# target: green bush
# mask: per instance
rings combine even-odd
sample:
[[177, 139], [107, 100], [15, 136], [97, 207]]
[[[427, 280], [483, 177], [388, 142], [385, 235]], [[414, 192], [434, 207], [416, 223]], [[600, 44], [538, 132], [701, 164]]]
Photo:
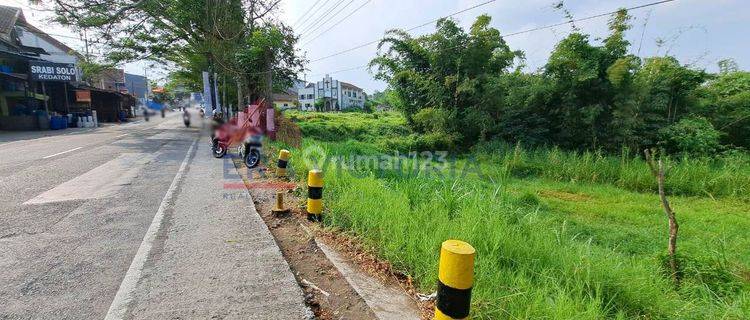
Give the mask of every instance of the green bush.
[[705, 156], [712, 155], [717, 151], [720, 146], [720, 134], [707, 119], [699, 117], [693, 117], [689, 118], [684, 118], [678, 122], [668, 127], [661, 129], [660, 134], [662, 140], [660, 144], [672, 153], [682, 153], [697, 156]]
[[447, 132], [447, 126], [450, 120], [450, 116], [446, 110], [437, 108], [423, 108], [413, 116], [414, 127], [420, 132], [426, 133], [443, 132]]

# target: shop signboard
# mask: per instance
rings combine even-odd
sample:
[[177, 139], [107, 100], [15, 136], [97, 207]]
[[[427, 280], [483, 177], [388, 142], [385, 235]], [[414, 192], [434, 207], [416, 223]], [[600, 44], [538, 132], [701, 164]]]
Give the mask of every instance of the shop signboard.
[[30, 81], [47, 81], [68, 82], [77, 81], [77, 70], [74, 64], [55, 63], [44, 61], [29, 61]]
[[76, 90], [75, 93], [76, 98], [76, 102], [91, 102], [91, 91], [89, 90]]

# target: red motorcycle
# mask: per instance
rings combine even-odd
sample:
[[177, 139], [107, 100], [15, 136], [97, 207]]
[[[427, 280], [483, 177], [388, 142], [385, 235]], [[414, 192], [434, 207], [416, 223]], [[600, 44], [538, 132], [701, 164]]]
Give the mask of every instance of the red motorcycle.
[[226, 153], [229, 147], [229, 139], [227, 131], [217, 129], [213, 135], [212, 133], [212, 153], [215, 158], [222, 158]]
[[246, 112], [243, 116], [244, 120], [240, 124], [237, 117], [233, 117], [229, 122], [224, 123], [218, 118], [212, 120], [214, 128], [211, 139], [212, 143], [212, 153], [215, 158], [222, 158], [233, 144], [238, 144], [238, 153], [248, 168], [253, 168], [260, 164], [262, 143], [262, 130], [259, 123], [253, 123], [252, 118], [261, 108], [257, 106], [253, 112]]

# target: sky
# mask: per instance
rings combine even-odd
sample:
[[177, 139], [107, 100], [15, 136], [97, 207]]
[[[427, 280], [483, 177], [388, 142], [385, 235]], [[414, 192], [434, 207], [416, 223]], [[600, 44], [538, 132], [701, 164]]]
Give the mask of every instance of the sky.
[[[672, 2], [632, 11], [632, 29], [626, 33], [633, 53], [643, 57], [668, 54], [676, 56], [682, 63], [711, 71], [717, 71], [716, 63], [721, 59], [732, 58], [745, 70], [750, 69], [750, 43], [747, 39], [745, 22], [750, 21], [750, 0], [677, 0]], [[281, 0], [279, 11], [275, 13], [276, 18], [292, 26], [300, 36], [299, 52], [311, 61], [337, 52], [380, 39], [387, 29], [407, 29], [488, 1], [484, 0], [433, 0], [429, 1], [389, 0]], [[565, 21], [562, 13], [552, 8], [552, 4], [560, 0], [527, 0], [523, 1], [498, 0], [454, 16], [461, 26], [468, 28], [479, 14], [489, 14], [492, 18], [491, 25], [504, 34], [509, 34]], [[309, 81], [321, 80], [327, 72], [334, 78], [357, 85], [369, 93], [386, 88], [385, 82], [374, 80], [365, 66], [377, 52], [376, 43], [334, 57], [308, 63], [306, 74], [299, 77]], [[525, 51], [527, 59], [527, 70], [532, 71], [544, 66], [556, 43], [570, 33], [572, 27], [565, 25], [504, 38], [512, 49]], [[633, 7], [657, 0], [566, 0], [565, 5], [576, 19], [613, 11], [622, 7]], [[77, 34], [63, 27], [49, 24], [46, 20], [50, 14], [29, 8], [26, 0], [0, 0], [0, 4], [23, 7], [27, 20], [50, 33], [74, 37], [57, 39], [76, 49], [82, 49], [83, 43]], [[607, 16], [576, 23], [581, 32], [590, 34], [592, 41], [607, 36]], [[162, 78], [167, 72], [159, 67], [149, 67], [148, 61], [125, 64], [126, 72], [143, 74], [145, 69]], [[429, 33], [436, 29], [432, 23], [411, 32], [414, 36]], [[664, 45], [658, 47], [656, 39], [664, 40]]]

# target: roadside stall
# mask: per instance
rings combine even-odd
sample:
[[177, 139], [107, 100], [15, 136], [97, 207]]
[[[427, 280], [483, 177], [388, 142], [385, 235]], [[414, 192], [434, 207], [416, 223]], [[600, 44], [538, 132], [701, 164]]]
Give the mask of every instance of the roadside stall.
[[0, 129], [5, 130], [44, 130], [49, 128], [48, 114], [45, 108], [48, 100], [48, 96], [42, 93], [37, 92], [36, 84], [29, 81], [29, 75], [25, 73], [20, 73], [26, 70], [25, 61], [19, 59], [19, 57], [26, 58], [19, 55], [4, 55], [0, 57]]
[[36, 60], [34, 61], [29, 61], [29, 79], [32, 85], [36, 87], [36, 92], [41, 92], [45, 98], [43, 108], [49, 117], [50, 129], [62, 129], [66, 128], [72, 124], [71, 107], [71, 102], [70, 83], [77, 81], [78, 77], [78, 71], [74, 64], [55, 63], [46, 61]]

